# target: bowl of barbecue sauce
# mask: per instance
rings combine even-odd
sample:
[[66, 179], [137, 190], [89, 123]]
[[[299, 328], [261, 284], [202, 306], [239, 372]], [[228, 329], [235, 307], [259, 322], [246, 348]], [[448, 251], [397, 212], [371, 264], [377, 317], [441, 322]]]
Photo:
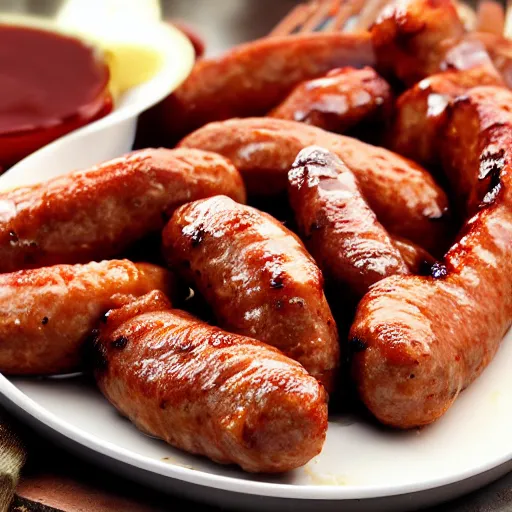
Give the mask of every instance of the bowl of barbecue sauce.
[[195, 51], [188, 37], [177, 28], [163, 21], [158, 0], [103, 0], [99, 2], [84, 2], [80, 0], [65, 0], [54, 17], [46, 18], [25, 14], [0, 13], [0, 190], [33, 184], [122, 155], [132, 149], [139, 115], [166, 97], [187, 78], [195, 62]]
[[100, 49], [82, 39], [65, 33], [36, 26], [0, 22], [0, 170], [5, 170], [31, 153], [67, 133], [107, 115], [113, 108], [113, 98], [109, 87], [110, 77], [109, 67]]

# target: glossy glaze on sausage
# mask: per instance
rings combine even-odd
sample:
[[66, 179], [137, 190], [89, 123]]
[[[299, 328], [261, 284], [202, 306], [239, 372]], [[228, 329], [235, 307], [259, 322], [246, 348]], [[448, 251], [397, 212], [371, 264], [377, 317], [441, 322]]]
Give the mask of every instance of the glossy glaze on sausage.
[[286, 357], [277, 350], [255, 340], [226, 332], [202, 322], [185, 312], [170, 309], [170, 304], [161, 292], [154, 292], [122, 308], [112, 310], [94, 339], [95, 377], [101, 390], [114, 406], [140, 429], [190, 453], [204, 455], [219, 463], [234, 463], [251, 472], [283, 472], [302, 466], [321, 451], [327, 428], [326, 394], [322, 386], [297, 363]]
[[362, 67], [373, 63], [373, 54], [369, 35], [365, 33], [352, 34], [334, 33], [306, 33], [281, 37], [268, 37], [237, 46], [218, 58], [203, 59], [197, 62], [192, 72], [183, 84], [172, 94], [148, 113], [143, 124], [156, 140], [151, 142], [170, 146], [185, 135], [209, 122], [235, 117], [263, 115], [283, 101], [295, 86], [304, 81], [321, 76], [332, 69], [345, 66]]
[[512, 43], [509, 38], [499, 35], [483, 32], [476, 32], [472, 35], [480, 41], [481, 41], [492, 60], [494, 65], [501, 75], [507, 87], [512, 89]]
[[449, 238], [450, 226], [448, 211], [448, 201], [445, 194], [426, 170], [418, 165], [383, 148], [370, 145], [349, 137], [330, 133], [315, 127], [292, 121], [266, 118], [233, 119], [210, 124], [188, 136], [179, 145], [183, 147], [195, 147], [219, 153], [229, 158], [240, 171], [244, 179], [249, 196], [274, 195], [287, 190], [287, 174], [297, 155], [303, 148], [313, 145], [324, 147], [337, 155], [353, 173], [357, 180], [363, 196], [380, 221], [389, 232], [409, 239], [430, 251], [437, 252], [445, 250]]
[[146, 149], [102, 164], [88, 170], [75, 172], [40, 184], [0, 193], [0, 273], [57, 264], [85, 262], [104, 259], [117, 255], [144, 236], [160, 230], [176, 207], [188, 201], [222, 193], [242, 202], [246, 199], [244, 187], [239, 174], [232, 164], [219, 155], [191, 150]]
[[396, 0], [387, 5], [379, 15], [371, 28], [371, 35], [377, 61], [377, 66], [386, 76], [390, 74], [410, 86], [427, 77], [442, 71], [468, 69], [478, 64], [483, 53], [487, 58], [482, 42], [466, 37], [463, 23], [459, 17], [455, 3], [451, 0]]
[[4, 274], [0, 274], [0, 372], [7, 374], [21, 374], [46, 375], [76, 371], [81, 368], [83, 353], [82, 349], [85, 339], [107, 310], [131, 298], [140, 296], [156, 289], [170, 293], [172, 284], [170, 273], [162, 268], [147, 264], [135, 264], [125, 260], [113, 260], [81, 265], [59, 265]]
[[391, 277], [376, 284], [360, 303], [351, 332], [350, 345], [353, 351], [353, 373], [361, 398], [373, 414], [383, 423], [404, 429], [431, 423], [445, 413], [461, 391], [473, 381], [490, 362], [512, 321], [512, 145], [512, 92], [492, 86], [473, 89], [451, 105], [442, 148], [442, 158], [446, 171], [472, 184], [470, 198], [479, 198], [478, 212], [468, 221], [457, 242], [447, 254], [443, 262], [433, 265], [430, 277]]
[[363, 198], [353, 174], [334, 154], [318, 146], [310, 146], [300, 152], [288, 175], [290, 202], [294, 211], [299, 230], [310, 252], [322, 270], [327, 279], [332, 281], [338, 294], [353, 298], [355, 303], [366, 293], [371, 285], [390, 275], [408, 275], [409, 271], [399, 251], [394, 245], [391, 239]]
[[[454, 100], [450, 108], [447, 125], [443, 131], [443, 143], [440, 147], [443, 167], [460, 203], [465, 205], [465, 212], [468, 217], [473, 215], [487, 205], [495, 202], [495, 195], [502, 187], [500, 175], [501, 169], [507, 162], [507, 139], [504, 135], [500, 140], [500, 134], [508, 135], [512, 120], [510, 99], [512, 98], [512, 93], [503, 88], [490, 86], [474, 88]], [[464, 114], [467, 118], [468, 125], [464, 126]], [[493, 137], [498, 138], [499, 145], [493, 142]]]
[[312, 125], [336, 133], [344, 133], [363, 122], [368, 126], [383, 125], [392, 112], [392, 94], [389, 84], [370, 67], [359, 69], [346, 67], [330, 71], [326, 76], [303, 82], [296, 87], [285, 100], [268, 114], [271, 117], [292, 120]]
[[279, 349], [288, 356], [298, 361], [331, 392], [339, 357], [337, 330], [323, 291], [323, 279], [320, 270], [297, 236], [272, 217], [251, 207], [241, 205], [224, 196], [219, 196], [187, 204], [177, 210], [164, 230], [163, 237], [164, 256], [173, 268], [195, 286], [211, 306], [221, 326], [230, 331], [255, 338]]
[[442, 134], [442, 129], [446, 121], [446, 110], [451, 100], [462, 94], [468, 89], [481, 85], [504, 85], [503, 80], [493, 65], [486, 63], [467, 70], [459, 71], [449, 71], [437, 74], [424, 79], [402, 94], [395, 103], [395, 112], [393, 125], [387, 142], [392, 150], [425, 165], [434, 166], [439, 165], [439, 138]]

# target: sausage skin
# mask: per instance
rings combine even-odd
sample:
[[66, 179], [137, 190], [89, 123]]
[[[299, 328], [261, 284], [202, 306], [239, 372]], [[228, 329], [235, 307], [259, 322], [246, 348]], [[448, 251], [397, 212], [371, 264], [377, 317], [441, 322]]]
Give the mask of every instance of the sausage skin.
[[321, 272], [299, 239], [279, 222], [269, 215], [247, 206], [241, 205], [223, 195], [183, 205], [175, 213], [163, 232], [163, 251], [169, 264], [196, 286], [212, 308], [221, 326], [229, 331], [255, 338], [279, 349], [288, 356], [298, 361], [331, 392], [339, 358], [339, 350], [337, 330], [323, 291], [323, 280]]
[[396, 0], [387, 5], [379, 15], [371, 28], [371, 35], [377, 61], [377, 68], [386, 75], [391, 74], [409, 86], [431, 75], [450, 69], [459, 70], [474, 67], [485, 51], [481, 42], [476, 39], [471, 40], [465, 37], [465, 30], [454, 2], [450, 0]]
[[11, 272], [16, 270], [68, 263], [78, 263], [104, 259], [115, 256], [146, 235], [161, 230], [175, 208], [187, 201], [224, 193], [243, 203], [245, 199], [244, 187], [238, 172], [227, 160], [218, 155], [195, 150], [149, 149], [135, 152], [121, 158], [104, 163], [88, 170], [75, 172], [34, 186], [20, 188], [0, 193], [0, 272]]
[[338, 158], [327, 150], [316, 146], [310, 146], [299, 153], [288, 175], [290, 203], [294, 211], [299, 230], [309, 250], [328, 280], [332, 280], [339, 292], [348, 296], [352, 302], [357, 302], [368, 290], [371, 285], [390, 275], [408, 275], [409, 271], [399, 251], [394, 245], [391, 239], [361, 195], [353, 174]]
[[451, 100], [462, 94], [467, 90], [478, 85], [504, 85], [503, 81], [493, 65], [485, 64], [468, 70], [458, 71], [448, 71], [434, 75], [424, 79], [402, 94], [396, 102], [394, 120], [388, 143], [392, 150], [425, 165], [439, 165], [439, 138], [446, 120], [446, 110]]
[[388, 83], [369, 67], [358, 69], [346, 67], [330, 71], [326, 76], [303, 82], [297, 86], [283, 102], [269, 113], [269, 117], [292, 120], [312, 125], [336, 133], [343, 133], [363, 122], [383, 123], [392, 112], [392, 94]]
[[462, 179], [470, 173], [479, 179], [473, 185], [480, 199], [478, 212], [467, 223], [457, 242], [447, 253], [443, 263], [433, 265], [430, 277], [394, 276], [377, 283], [361, 301], [350, 334], [350, 345], [354, 352], [352, 367], [361, 398], [370, 410], [382, 422], [399, 428], [409, 428], [431, 423], [445, 413], [463, 389], [471, 383], [490, 362], [512, 321], [512, 145], [512, 115], [509, 110], [512, 102], [512, 93], [496, 87], [474, 88], [451, 105], [442, 150], [445, 170], [455, 172]]
[[81, 265], [62, 265], [0, 274], [0, 372], [8, 374], [48, 375], [75, 371], [81, 367], [84, 341], [106, 311], [131, 297], [141, 296], [155, 289], [170, 292], [172, 283], [170, 273], [162, 268], [147, 264], [135, 264], [125, 260], [113, 260]]
[[267, 118], [248, 118], [231, 120], [210, 124], [188, 136], [179, 145], [183, 147], [195, 147], [219, 153], [229, 158], [242, 174], [250, 196], [274, 195], [287, 190], [287, 175], [297, 155], [303, 148], [313, 145], [324, 147], [338, 156], [353, 173], [357, 180], [363, 196], [380, 221], [390, 233], [404, 237], [435, 253], [447, 247], [450, 230], [447, 197], [427, 171], [413, 162], [382, 148], [370, 145], [349, 137], [333, 134], [315, 127], [292, 121]]
[[364, 33], [353, 34], [331, 33], [309, 33], [282, 37], [268, 37], [237, 46], [218, 58], [203, 59], [198, 61], [186, 81], [173, 93], [146, 115], [143, 124], [147, 126], [158, 143], [169, 146], [187, 134], [209, 122], [231, 118], [263, 115], [283, 101], [295, 86], [301, 82], [323, 75], [334, 68], [346, 66], [360, 67], [373, 64], [373, 54], [369, 35]]
[[473, 36], [483, 43], [495, 66], [501, 75], [507, 87], [512, 89], [512, 44], [509, 38], [502, 35], [499, 35], [486, 32], [475, 32]]
[[302, 466], [321, 451], [327, 428], [326, 394], [322, 386], [299, 365], [276, 350], [255, 340], [223, 331], [200, 321], [185, 312], [170, 309], [170, 304], [161, 292], [153, 292], [128, 305], [111, 311], [105, 324], [101, 326], [94, 342], [95, 375], [99, 388], [114, 406], [140, 429], [190, 453], [204, 455], [217, 462], [237, 464], [249, 472], [283, 472]]

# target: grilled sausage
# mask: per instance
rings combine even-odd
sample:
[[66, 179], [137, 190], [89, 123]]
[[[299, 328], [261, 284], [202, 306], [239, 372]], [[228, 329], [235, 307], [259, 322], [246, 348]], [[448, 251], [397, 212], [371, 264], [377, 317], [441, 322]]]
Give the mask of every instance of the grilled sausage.
[[204, 455], [220, 463], [234, 463], [251, 472], [283, 472], [301, 466], [321, 451], [327, 428], [326, 394], [321, 385], [297, 363], [284, 356], [278, 351], [255, 340], [226, 332], [206, 324], [179, 310], [170, 310], [170, 305], [161, 292], [154, 292], [122, 308], [110, 311], [106, 324], [102, 325], [94, 343], [96, 380], [101, 390], [114, 406], [145, 432], [163, 439], [174, 446], [192, 453]]
[[467, 90], [478, 85], [504, 85], [500, 76], [492, 64], [484, 64], [468, 70], [443, 72], [426, 78], [402, 94], [398, 99], [395, 106], [395, 117], [388, 143], [392, 150], [425, 165], [435, 166], [439, 164], [439, 152], [437, 148], [440, 143], [439, 138], [446, 120], [446, 109], [451, 100], [462, 94]]
[[371, 34], [378, 67], [385, 75], [391, 74], [409, 86], [433, 74], [450, 69], [460, 70], [475, 67], [483, 53], [486, 57], [485, 51], [481, 42], [475, 39], [471, 40], [466, 37], [464, 27], [452, 0], [396, 0], [386, 6], [377, 18], [371, 29]]
[[[500, 139], [501, 132], [507, 135], [512, 126], [512, 119], [510, 101], [512, 93], [505, 89], [491, 86], [471, 89], [465, 95], [455, 99], [449, 113], [449, 122], [444, 130], [443, 143], [441, 147], [441, 158], [445, 172], [458, 196], [460, 202], [464, 202], [467, 215], [472, 215], [481, 209], [482, 205], [493, 204], [502, 185], [501, 171], [505, 165], [505, 176], [508, 157], [506, 145], [508, 139], [504, 136]], [[470, 127], [463, 124], [465, 120], [473, 123]], [[493, 137], [498, 139], [494, 142]]]
[[159, 267], [147, 264], [134, 264], [125, 260], [114, 260], [82, 265], [64, 265], [0, 274], [0, 372], [8, 374], [54, 374], [71, 372], [80, 368], [82, 361], [82, 346], [88, 334], [107, 310], [131, 297], [143, 295], [155, 289], [169, 292], [172, 285], [169, 272]]
[[184, 83], [171, 95], [147, 114], [143, 123], [154, 139], [150, 142], [170, 146], [185, 135], [209, 122], [235, 117], [264, 115], [283, 100], [297, 84], [305, 80], [321, 76], [334, 68], [345, 66], [361, 67], [372, 64], [373, 56], [369, 34], [309, 33], [282, 37], [265, 38], [237, 46], [218, 58], [199, 60]]
[[323, 291], [323, 279], [319, 269], [298, 238], [274, 218], [253, 208], [241, 205], [224, 196], [219, 196], [183, 205], [176, 211], [163, 233], [164, 254], [171, 266], [196, 286], [211, 306], [221, 326], [229, 331], [252, 337], [276, 347], [299, 362], [331, 391], [339, 356], [337, 330]]
[[447, 410], [462, 390], [472, 382], [490, 362], [512, 321], [512, 145], [512, 93], [494, 86], [473, 89], [451, 106], [442, 149], [445, 168], [462, 182], [467, 180], [473, 185], [470, 196], [480, 199], [478, 212], [468, 222], [458, 241], [447, 254], [443, 263], [434, 265], [430, 277], [394, 276], [377, 283], [361, 301], [351, 331], [350, 345], [354, 351], [353, 374], [363, 401], [375, 416], [384, 423], [402, 428], [420, 426], [433, 422]]
[[507, 87], [512, 88], [512, 43], [508, 37], [489, 33], [477, 32], [472, 35], [483, 43], [486, 49], [495, 66], [501, 75]]
[[393, 234], [405, 237], [433, 252], [445, 251], [449, 234], [448, 202], [445, 194], [436, 184], [428, 172], [416, 164], [384, 149], [364, 143], [352, 138], [326, 132], [318, 128], [291, 121], [265, 118], [251, 118], [212, 123], [190, 135], [181, 142], [181, 147], [195, 147], [220, 153], [230, 159], [243, 175], [249, 195], [274, 195], [287, 189], [287, 174], [297, 155], [304, 148], [311, 145], [324, 147], [337, 155], [355, 175], [363, 196], [382, 224]]
[[335, 155], [320, 147], [313, 146], [304, 149], [299, 154], [288, 175], [290, 202], [295, 213], [298, 226], [308, 248], [327, 278], [333, 281], [339, 293], [349, 295], [357, 302], [368, 290], [371, 285], [388, 276], [397, 274], [408, 275], [409, 271], [399, 251], [394, 245], [390, 237], [362, 197], [353, 174]]
[[371, 68], [356, 69], [347, 67], [330, 71], [326, 76], [300, 83], [280, 105], [270, 112], [269, 116], [277, 118], [297, 121], [319, 127], [328, 131], [343, 133], [363, 122], [377, 124], [381, 124], [391, 115], [392, 105], [392, 96], [390, 88], [386, 81]]
[[66, 263], [77, 263], [108, 258], [116, 255], [146, 235], [161, 229], [176, 207], [187, 201], [223, 193], [243, 202], [245, 198], [244, 187], [237, 170], [221, 156], [199, 151], [181, 150], [149, 149], [136, 152], [85, 171], [76, 172], [33, 186], [0, 193], [0, 272], [10, 272], [16, 270]]

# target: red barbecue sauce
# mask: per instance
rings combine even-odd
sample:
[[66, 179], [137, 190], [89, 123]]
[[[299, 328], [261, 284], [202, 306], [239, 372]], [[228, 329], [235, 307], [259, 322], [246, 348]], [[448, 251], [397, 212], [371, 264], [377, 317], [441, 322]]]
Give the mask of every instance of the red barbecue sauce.
[[0, 24], [0, 170], [4, 170], [34, 151], [63, 135], [109, 113], [113, 107], [112, 98], [108, 89], [109, 69], [97, 50], [80, 40], [60, 33], [14, 25]]

